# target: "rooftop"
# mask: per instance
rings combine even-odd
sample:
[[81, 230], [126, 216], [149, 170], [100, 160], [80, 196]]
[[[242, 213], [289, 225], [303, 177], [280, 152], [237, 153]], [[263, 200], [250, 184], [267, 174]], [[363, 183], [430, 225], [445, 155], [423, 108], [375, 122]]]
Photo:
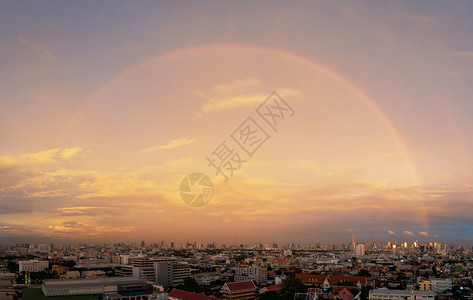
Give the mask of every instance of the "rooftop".
[[75, 286], [73, 285], [80, 286], [84, 285], [93, 286], [97, 286], [123, 284], [141, 284], [149, 282], [144, 279], [139, 279], [132, 277], [110, 277], [108, 278], [90, 278], [72, 279], [60, 280], [62, 279], [43, 280], [43, 284], [48, 288], [55, 288], [65, 286]]
[[420, 295], [433, 296], [434, 294], [433, 292], [429, 290], [425, 291], [419, 290], [391, 290], [384, 288], [380, 288], [370, 291], [370, 293], [376, 294], [380, 294], [391, 295], [389, 294], [396, 295], [409, 295], [412, 293], [416, 295]]
[[172, 297], [184, 300], [215, 300], [219, 298], [210, 297], [203, 294], [199, 294], [185, 291], [177, 289], [173, 289], [168, 295], [168, 297]]
[[27, 288], [22, 290], [23, 298], [25, 300], [96, 300], [98, 299], [91, 295], [69, 296], [59, 296], [49, 297], [45, 296], [41, 289], [39, 288]]
[[224, 287], [227, 286], [227, 287], [230, 291], [234, 291], [251, 289], [255, 289], [256, 287], [253, 282], [254, 281], [245, 281], [243, 282], [238, 282], [226, 283]]

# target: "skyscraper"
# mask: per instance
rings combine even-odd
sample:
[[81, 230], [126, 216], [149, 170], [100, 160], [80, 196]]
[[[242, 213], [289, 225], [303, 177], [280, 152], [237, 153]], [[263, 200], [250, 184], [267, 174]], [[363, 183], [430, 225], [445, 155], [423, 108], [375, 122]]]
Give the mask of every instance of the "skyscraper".
[[357, 254], [356, 253], [356, 250], [355, 237], [353, 232], [352, 237], [352, 249], [353, 253]]

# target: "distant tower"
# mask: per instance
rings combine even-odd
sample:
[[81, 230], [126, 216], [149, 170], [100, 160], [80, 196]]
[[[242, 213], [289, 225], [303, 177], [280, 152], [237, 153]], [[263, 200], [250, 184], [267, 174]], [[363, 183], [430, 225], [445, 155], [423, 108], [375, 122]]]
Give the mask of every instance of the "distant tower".
[[352, 249], [354, 253], [356, 252], [356, 248], [355, 239], [354, 232], [352, 235]]

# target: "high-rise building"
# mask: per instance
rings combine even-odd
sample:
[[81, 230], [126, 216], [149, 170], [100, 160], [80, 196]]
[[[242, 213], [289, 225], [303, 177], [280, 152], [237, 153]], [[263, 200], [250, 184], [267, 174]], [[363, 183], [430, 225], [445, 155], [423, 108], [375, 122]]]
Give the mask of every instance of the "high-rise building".
[[352, 250], [354, 254], [356, 252], [356, 248], [355, 239], [354, 232], [352, 235]]
[[254, 264], [252, 265], [248, 265], [242, 264], [244, 265], [238, 265], [235, 270], [235, 274], [234, 281], [237, 282], [241, 282], [254, 280], [257, 284], [259, 284], [267, 281], [267, 267], [264, 265], [258, 265]]
[[251, 265], [243, 264], [236, 266], [235, 271], [234, 281], [236, 282], [240, 282], [247, 281], [251, 280], [250, 275], [251, 277]]
[[183, 263], [179, 263], [175, 261], [165, 261], [161, 262], [154, 262], [155, 278], [155, 282], [163, 286], [170, 286], [182, 283], [186, 277], [190, 277], [190, 265]]
[[263, 265], [252, 265], [252, 277], [254, 281], [258, 284], [265, 283], [267, 280], [267, 266]]
[[151, 258], [138, 258], [133, 260], [130, 265], [126, 265], [122, 264], [119, 269], [117, 267], [116, 273], [121, 276], [132, 276], [139, 279], [145, 279], [150, 281], [155, 282], [156, 278], [156, 270], [155, 263], [160, 262], [175, 262], [175, 258], [165, 257], [155, 257]]
[[47, 253], [51, 251], [51, 246], [46, 244], [40, 244], [38, 247], [38, 251], [42, 253]]
[[365, 245], [361, 243], [357, 245], [356, 246], [355, 254], [358, 256], [362, 256], [365, 255]]

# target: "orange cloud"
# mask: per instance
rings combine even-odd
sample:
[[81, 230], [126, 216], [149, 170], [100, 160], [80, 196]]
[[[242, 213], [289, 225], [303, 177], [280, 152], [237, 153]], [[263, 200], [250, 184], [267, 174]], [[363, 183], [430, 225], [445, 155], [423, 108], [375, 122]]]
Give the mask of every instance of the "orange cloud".
[[56, 163], [62, 159], [69, 160], [76, 156], [84, 150], [80, 147], [74, 147], [72, 148], [65, 148], [67, 149], [56, 148], [38, 152], [27, 153], [16, 156], [6, 156], [0, 157], [0, 167], [22, 167], [39, 166], [49, 164]]
[[191, 144], [195, 142], [197, 140], [194, 138], [182, 138], [178, 139], [172, 140], [166, 144], [161, 145], [141, 150], [140, 152], [150, 152], [176, 148]]
[[[262, 81], [254, 77], [241, 80], [235, 80], [217, 85], [209, 89], [194, 91], [194, 94], [207, 100], [200, 108], [200, 110], [197, 114], [197, 116], [201, 116], [203, 114], [223, 111], [243, 107], [253, 107], [263, 102], [272, 91], [264, 88]], [[294, 100], [295, 99], [299, 99], [303, 95], [299, 90], [292, 88], [279, 88], [275, 90], [282, 98]]]
[[64, 149], [58, 155], [64, 159], [69, 160], [77, 156], [81, 153], [84, 152], [84, 149], [80, 147], [72, 147], [74, 148]]

